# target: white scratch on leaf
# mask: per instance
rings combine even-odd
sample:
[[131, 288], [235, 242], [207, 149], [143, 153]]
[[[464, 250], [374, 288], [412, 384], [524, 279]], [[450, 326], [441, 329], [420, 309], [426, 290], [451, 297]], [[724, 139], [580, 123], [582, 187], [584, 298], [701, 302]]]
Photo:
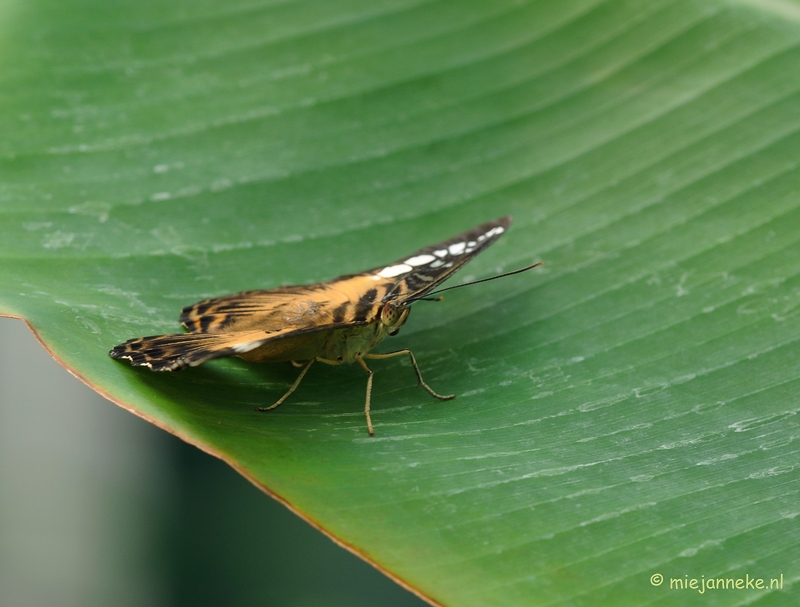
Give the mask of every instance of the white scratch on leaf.
[[679, 553], [678, 556], [686, 558], [695, 556], [700, 550], [711, 547], [715, 547], [719, 546], [723, 544], [723, 540], [714, 539], [708, 540], [695, 547], [688, 548]]
[[800, 22], [800, 7], [793, 3], [782, 0], [736, 0], [741, 4], [793, 21]]
[[42, 243], [43, 248], [50, 249], [58, 249], [70, 246], [75, 239], [77, 234], [59, 230], [55, 232], [45, 234]]
[[83, 203], [69, 207], [68, 212], [71, 214], [75, 214], [94, 217], [101, 223], [105, 223], [113, 206], [109, 203], [93, 201], [88, 201]]
[[795, 466], [791, 465], [781, 465], [768, 469], [750, 474], [747, 478], [754, 479], [762, 479], [777, 476], [791, 472], [794, 470]]
[[744, 432], [758, 428], [762, 426], [786, 419], [797, 414], [797, 410], [791, 410], [773, 414], [759, 418], [752, 418], [736, 422], [728, 426], [728, 427], [736, 432]]
[[725, 454], [720, 456], [700, 461], [695, 464], [701, 466], [707, 466], [716, 464], [720, 462], [732, 460], [738, 458], [738, 455], [732, 454]]

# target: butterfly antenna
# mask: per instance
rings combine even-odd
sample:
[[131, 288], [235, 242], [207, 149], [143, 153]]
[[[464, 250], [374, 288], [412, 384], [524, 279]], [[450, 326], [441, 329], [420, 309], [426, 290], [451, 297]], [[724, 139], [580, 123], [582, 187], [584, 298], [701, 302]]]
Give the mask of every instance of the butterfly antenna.
[[521, 273], [542, 265], [543, 261], [540, 261], [524, 267], [497, 275], [457, 285], [452, 286], [425, 294], [425, 297], [412, 299], [408, 302], [410, 303], [421, 300], [440, 300], [444, 298], [433, 298], [432, 296], [446, 291], [489, 281]]

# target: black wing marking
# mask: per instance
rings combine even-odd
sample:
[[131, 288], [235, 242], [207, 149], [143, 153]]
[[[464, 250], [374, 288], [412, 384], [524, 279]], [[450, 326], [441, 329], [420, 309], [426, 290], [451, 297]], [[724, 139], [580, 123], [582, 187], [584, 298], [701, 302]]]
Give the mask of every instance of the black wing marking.
[[425, 247], [408, 256], [382, 268], [377, 268], [366, 273], [388, 280], [395, 279], [395, 285], [388, 290], [382, 301], [394, 299], [401, 303], [408, 300], [422, 297], [447, 279], [482, 251], [496, 241], [511, 225], [512, 216], [505, 216], [476, 227], [438, 244]]

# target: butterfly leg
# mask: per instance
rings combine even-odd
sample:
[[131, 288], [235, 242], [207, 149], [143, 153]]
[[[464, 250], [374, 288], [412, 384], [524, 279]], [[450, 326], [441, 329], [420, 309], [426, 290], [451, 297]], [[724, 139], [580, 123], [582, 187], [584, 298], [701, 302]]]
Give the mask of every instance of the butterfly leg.
[[370, 411], [371, 399], [372, 381], [374, 373], [366, 364], [361, 356], [356, 356], [356, 360], [361, 367], [368, 373], [365, 407], [365, 413], [369, 435], [374, 437], [374, 431], [371, 419]]
[[376, 359], [382, 359], [389, 358], [406, 354], [410, 357], [410, 361], [418, 379], [419, 385], [425, 389], [430, 394], [434, 397], [440, 400], [449, 400], [455, 398], [455, 394], [447, 395], [440, 395], [427, 385], [423, 379], [420, 370], [413, 354], [409, 349], [404, 349], [387, 353], [374, 353], [366, 354], [363, 358]]
[[276, 402], [272, 405], [267, 407], [259, 407], [255, 410], [262, 412], [271, 410], [276, 408], [284, 402], [295, 390], [298, 386], [310, 367], [315, 361], [315, 359], [311, 359], [304, 365], [302, 370], [296, 380], [285, 394]]

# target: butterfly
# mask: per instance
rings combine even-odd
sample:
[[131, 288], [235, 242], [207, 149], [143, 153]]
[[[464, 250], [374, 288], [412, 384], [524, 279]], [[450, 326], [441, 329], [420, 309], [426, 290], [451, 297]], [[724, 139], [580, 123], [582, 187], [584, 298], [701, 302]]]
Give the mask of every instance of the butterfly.
[[[413, 303], [462, 285], [434, 291], [437, 287], [502, 235], [510, 225], [513, 218], [506, 216], [481, 225], [438, 244], [426, 247], [388, 265], [314, 284], [280, 287], [268, 290], [253, 290], [201, 301], [183, 309], [179, 320], [188, 333], [135, 338], [116, 346], [108, 353], [112, 358], [128, 360], [133, 366], [144, 366], [153, 371], [175, 371], [224, 357], [237, 356], [249, 362], [290, 362], [301, 370], [296, 380], [284, 395], [269, 407], [259, 407], [256, 411], [269, 411], [279, 406], [294, 392], [314, 362], [336, 365], [355, 362], [368, 374], [365, 409], [368, 433], [375, 435], [370, 412], [373, 372], [365, 361], [408, 355], [420, 386], [436, 399], [449, 400], [456, 395], [440, 395], [425, 383], [414, 355], [408, 348], [380, 354], [371, 352], [385, 337], [396, 335], [407, 319]], [[518, 270], [465, 284], [473, 284], [521, 272], [537, 266], [540, 262]]]

